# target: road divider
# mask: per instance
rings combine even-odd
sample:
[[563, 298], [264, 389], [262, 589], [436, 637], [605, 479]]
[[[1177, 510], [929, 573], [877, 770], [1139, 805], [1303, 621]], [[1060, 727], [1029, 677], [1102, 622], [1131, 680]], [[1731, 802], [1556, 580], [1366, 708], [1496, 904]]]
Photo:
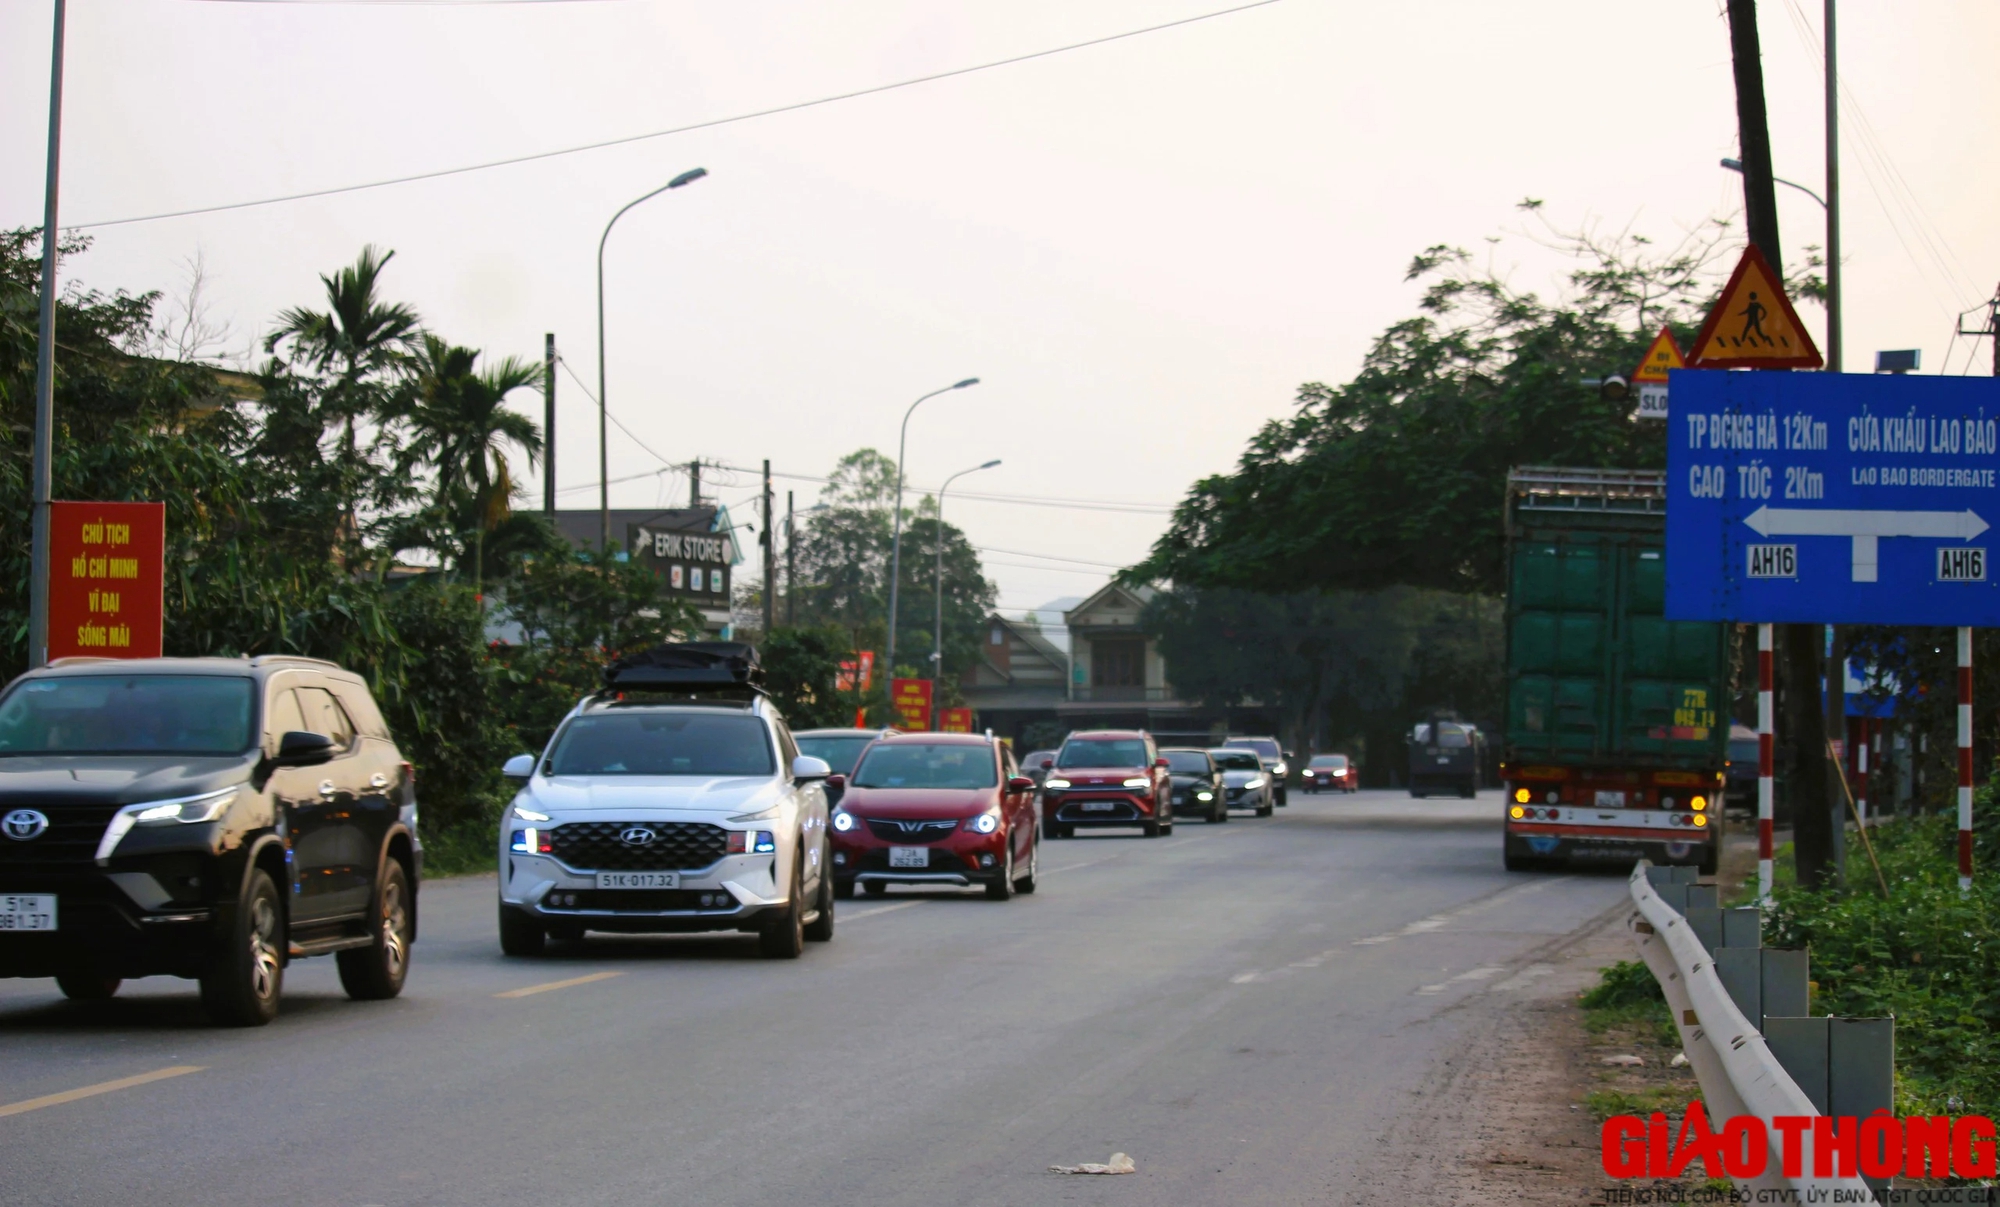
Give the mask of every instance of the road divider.
[[0, 1106], [0, 1117], [16, 1115], [144, 1085], [205, 1070], [206, 1066], [173, 1066], [146, 1073], [25, 1100]]

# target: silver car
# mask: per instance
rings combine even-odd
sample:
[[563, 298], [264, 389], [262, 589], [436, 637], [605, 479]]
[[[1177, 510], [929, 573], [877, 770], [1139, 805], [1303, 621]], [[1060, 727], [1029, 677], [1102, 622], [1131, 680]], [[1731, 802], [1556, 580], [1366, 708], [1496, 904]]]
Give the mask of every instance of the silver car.
[[548, 938], [577, 942], [588, 932], [679, 933], [733, 930], [755, 934], [766, 958], [797, 958], [805, 940], [828, 941], [835, 927], [826, 795], [827, 762], [800, 754], [782, 717], [761, 693], [742, 699], [663, 700], [605, 692], [587, 698], [566, 717], [541, 756], [518, 755], [503, 770], [521, 786], [502, 818], [498, 852], [500, 945], [508, 956], [535, 956]]
[[1211, 748], [1208, 753], [1222, 775], [1227, 806], [1231, 809], [1254, 809], [1258, 817], [1269, 817], [1273, 814], [1274, 791], [1271, 779], [1256, 751], [1237, 747]]

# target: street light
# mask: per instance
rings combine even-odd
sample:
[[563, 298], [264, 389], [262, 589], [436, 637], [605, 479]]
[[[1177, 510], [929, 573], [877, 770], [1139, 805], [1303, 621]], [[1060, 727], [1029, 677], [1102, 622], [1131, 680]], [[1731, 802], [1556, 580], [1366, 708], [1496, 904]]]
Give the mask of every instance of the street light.
[[897, 463], [896, 489], [893, 501], [893, 521], [891, 589], [888, 615], [887, 652], [888, 678], [894, 678], [896, 637], [899, 602], [901, 509], [908, 422], [915, 409], [924, 401], [950, 391], [963, 389], [979, 384], [979, 378], [971, 377], [923, 395], [913, 402], [907, 410], [902, 422]]
[[[1773, 176], [1774, 183], [1786, 185], [1807, 195], [1821, 206], [1827, 220], [1826, 301], [1828, 327], [1827, 372], [1842, 372], [1843, 348], [1839, 213], [1821, 194], [1801, 184]], [[1828, 159], [1830, 193], [1837, 184], [1837, 168], [1830, 125]], [[1725, 169], [1742, 173], [1743, 165], [1739, 159], [1724, 158], [1719, 163]], [[1834, 121], [1834, 111], [1830, 95], [1828, 107], [1828, 122]], [[1832, 42], [1829, 34], [1827, 50], [1831, 72]], [[1828, 0], [1828, 14], [1831, 19], [1832, 0]], [[1829, 91], [1833, 87], [1829, 77]]]
[[999, 466], [1002, 460], [994, 459], [975, 467], [960, 471], [948, 477], [939, 491], [934, 544], [936, 560], [936, 585], [935, 596], [936, 612], [934, 632], [934, 651], [931, 657], [933, 664], [933, 680], [942, 680], [942, 545], [944, 536], [943, 521], [943, 506], [946, 492], [953, 481], [962, 476]]
[[610, 544], [610, 526], [608, 500], [608, 409], [606, 384], [604, 297], [604, 249], [613, 225], [628, 211], [645, 201], [664, 192], [682, 187], [707, 175], [706, 169], [698, 167], [677, 176], [667, 183], [631, 201], [617, 211], [603, 229], [597, 256], [597, 299], [599, 382], [598, 399], [600, 414], [600, 546], [607, 549]]
[[[1813, 190], [1808, 187], [1786, 179], [1773, 176], [1774, 183], [1786, 185], [1804, 193], [1811, 198], [1824, 209], [1828, 206], [1826, 200]], [[1743, 166], [1740, 160], [1733, 158], [1723, 158], [1720, 162], [1720, 166], [1740, 174], [1743, 170]]]

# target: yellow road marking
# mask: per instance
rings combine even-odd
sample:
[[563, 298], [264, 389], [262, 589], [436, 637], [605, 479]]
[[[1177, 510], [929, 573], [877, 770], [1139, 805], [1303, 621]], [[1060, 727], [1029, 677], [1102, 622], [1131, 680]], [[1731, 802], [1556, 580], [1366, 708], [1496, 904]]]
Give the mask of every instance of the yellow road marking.
[[614, 970], [509, 990], [494, 994], [495, 998], [510, 999], [521, 998], [542, 993], [609, 979], [624, 975], [624, 971]]
[[63, 1104], [98, 1095], [117, 1091], [204, 1070], [205, 1066], [174, 1066], [146, 1073], [0, 1106], [0, 1118]]

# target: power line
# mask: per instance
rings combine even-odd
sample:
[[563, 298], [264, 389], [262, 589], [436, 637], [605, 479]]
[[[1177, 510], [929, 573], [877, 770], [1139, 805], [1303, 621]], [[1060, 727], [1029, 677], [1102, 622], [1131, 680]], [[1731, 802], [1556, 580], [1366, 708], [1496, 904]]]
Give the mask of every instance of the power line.
[[1078, 559], [1025, 551], [1010, 550], [987, 546], [974, 546], [981, 553], [997, 553], [1013, 556], [1023, 556], [1047, 560], [1072, 563], [1078, 565], [1114, 570], [1123, 570], [1123, 566], [1117, 564]]
[[69, 225], [65, 229], [91, 229], [260, 207], [431, 180], [625, 145], [799, 111], [1059, 55], [1269, 6], [1281, 0], [1253, 0], [1241, 5], [1056, 47], [884, 84], [677, 127], [467, 165], [354, 184], [313, 190], [253, 200]]

